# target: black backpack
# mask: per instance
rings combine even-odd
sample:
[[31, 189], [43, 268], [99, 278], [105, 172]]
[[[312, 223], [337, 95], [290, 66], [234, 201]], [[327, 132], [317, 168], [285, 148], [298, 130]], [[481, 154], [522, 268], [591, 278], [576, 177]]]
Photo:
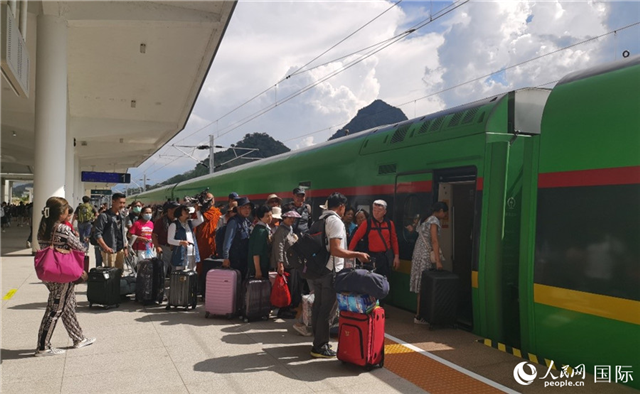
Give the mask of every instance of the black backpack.
[[292, 268], [299, 270], [303, 278], [308, 279], [317, 279], [325, 275], [330, 272], [326, 266], [330, 258], [330, 254], [327, 250], [327, 239], [325, 229], [325, 219], [321, 219], [313, 223], [308, 233], [303, 236], [286, 251], [288, 260]]

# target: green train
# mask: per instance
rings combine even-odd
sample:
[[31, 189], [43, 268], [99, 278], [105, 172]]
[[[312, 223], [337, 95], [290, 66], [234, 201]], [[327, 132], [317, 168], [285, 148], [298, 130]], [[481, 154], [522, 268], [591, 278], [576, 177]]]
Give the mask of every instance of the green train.
[[[398, 228], [402, 264], [389, 278], [392, 290], [387, 303], [415, 312], [416, 296], [409, 292], [410, 261], [416, 236], [412, 226], [424, 218], [431, 203], [443, 199], [451, 206], [449, 218], [443, 224], [441, 244], [446, 258], [445, 267], [461, 277], [457, 323], [478, 335], [565, 365], [586, 364], [588, 372], [595, 365], [640, 366], [640, 56], [567, 75], [552, 90], [535, 88], [517, 90], [394, 125], [383, 126], [329, 142], [140, 194], [136, 198], [151, 204], [198, 193], [208, 186], [222, 202], [232, 190], [262, 203], [271, 192], [289, 198], [294, 187], [305, 187], [316, 218], [321, 213], [319, 206], [333, 190], [347, 195], [353, 207], [369, 209], [374, 199], [383, 198], [389, 203], [388, 212]], [[629, 383], [640, 389], [640, 378]]]

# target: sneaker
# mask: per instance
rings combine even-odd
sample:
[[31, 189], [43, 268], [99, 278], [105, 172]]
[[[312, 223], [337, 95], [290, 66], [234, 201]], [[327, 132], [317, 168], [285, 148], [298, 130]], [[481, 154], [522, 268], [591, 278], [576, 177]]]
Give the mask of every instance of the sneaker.
[[416, 324], [425, 325], [429, 325], [429, 323], [423, 318], [414, 317], [414, 323]]
[[85, 338], [79, 342], [74, 343], [73, 348], [77, 349], [88, 346], [92, 344], [96, 341], [96, 338]]
[[315, 358], [331, 358], [336, 357], [336, 352], [331, 349], [328, 345], [324, 345], [321, 349], [312, 348], [310, 355]]
[[35, 357], [37, 357], [52, 356], [65, 354], [65, 350], [61, 349], [53, 348], [48, 348], [50, 349], [41, 350], [37, 350], [35, 353]]
[[294, 330], [295, 330], [301, 335], [307, 337], [309, 337], [313, 335], [314, 334], [310, 331], [308, 329], [304, 324], [300, 323], [297, 323], [293, 325]]

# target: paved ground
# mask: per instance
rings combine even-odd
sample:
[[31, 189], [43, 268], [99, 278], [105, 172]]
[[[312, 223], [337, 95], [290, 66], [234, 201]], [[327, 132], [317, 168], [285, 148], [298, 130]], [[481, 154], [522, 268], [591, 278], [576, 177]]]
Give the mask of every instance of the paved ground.
[[[309, 357], [310, 339], [299, 336], [291, 328], [293, 321], [280, 319], [246, 324], [239, 320], [205, 319], [202, 305], [194, 311], [167, 311], [162, 307], [143, 307], [133, 302], [124, 302], [119, 309], [105, 310], [87, 307], [85, 284], [77, 287], [79, 321], [86, 335], [99, 338], [95, 344], [83, 349], [69, 349], [65, 355], [40, 358], [33, 357], [39, 324], [46, 305], [48, 291], [38, 280], [33, 269], [33, 258], [24, 244], [28, 232], [25, 228], [13, 228], [2, 234], [2, 295], [6, 295], [2, 302], [2, 391], [8, 393], [246, 393], [252, 392], [339, 393], [358, 393], [491, 392], [507, 391], [542, 392], [542, 383], [524, 387], [515, 383], [511, 375], [514, 367], [521, 360], [477, 343], [475, 335], [455, 330], [428, 331], [411, 323], [411, 314], [389, 307], [387, 325], [386, 368], [369, 371], [334, 360], [314, 360]], [[59, 322], [52, 341], [55, 347], [69, 348], [71, 344], [63, 325]], [[563, 392], [620, 392], [628, 389], [612, 385], [578, 390], [563, 389]], [[464, 368], [446, 366], [432, 357], [446, 359]], [[403, 340], [414, 345], [409, 347], [399, 344]], [[11, 296], [11, 289], [18, 290]]]

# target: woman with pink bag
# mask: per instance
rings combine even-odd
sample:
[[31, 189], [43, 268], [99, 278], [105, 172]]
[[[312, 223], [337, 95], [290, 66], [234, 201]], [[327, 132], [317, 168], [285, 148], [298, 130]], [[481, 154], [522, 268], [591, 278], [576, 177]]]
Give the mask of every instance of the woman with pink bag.
[[[35, 353], [35, 357], [65, 354], [65, 350], [52, 348], [50, 341], [57, 322], [60, 316], [70, 337], [74, 343], [73, 348], [80, 348], [90, 345], [95, 342], [96, 338], [88, 338], [84, 336], [76, 317], [76, 299], [74, 282], [64, 283], [44, 282], [50, 292], [47, 305], [38, 334], [38, 345]], [[68, 214], [70, 206], [65, 198], [57, 197], [51, 197], [47, 201], [40, 224], [38, 232], [38, 241], [42, 249], [52, 246], [58, 249], [85, 251], [85, 247], [68, 226], [64, 225], [64, 221]], [[78, 281], [86, 280], [86, 272], [82, 276]]]

